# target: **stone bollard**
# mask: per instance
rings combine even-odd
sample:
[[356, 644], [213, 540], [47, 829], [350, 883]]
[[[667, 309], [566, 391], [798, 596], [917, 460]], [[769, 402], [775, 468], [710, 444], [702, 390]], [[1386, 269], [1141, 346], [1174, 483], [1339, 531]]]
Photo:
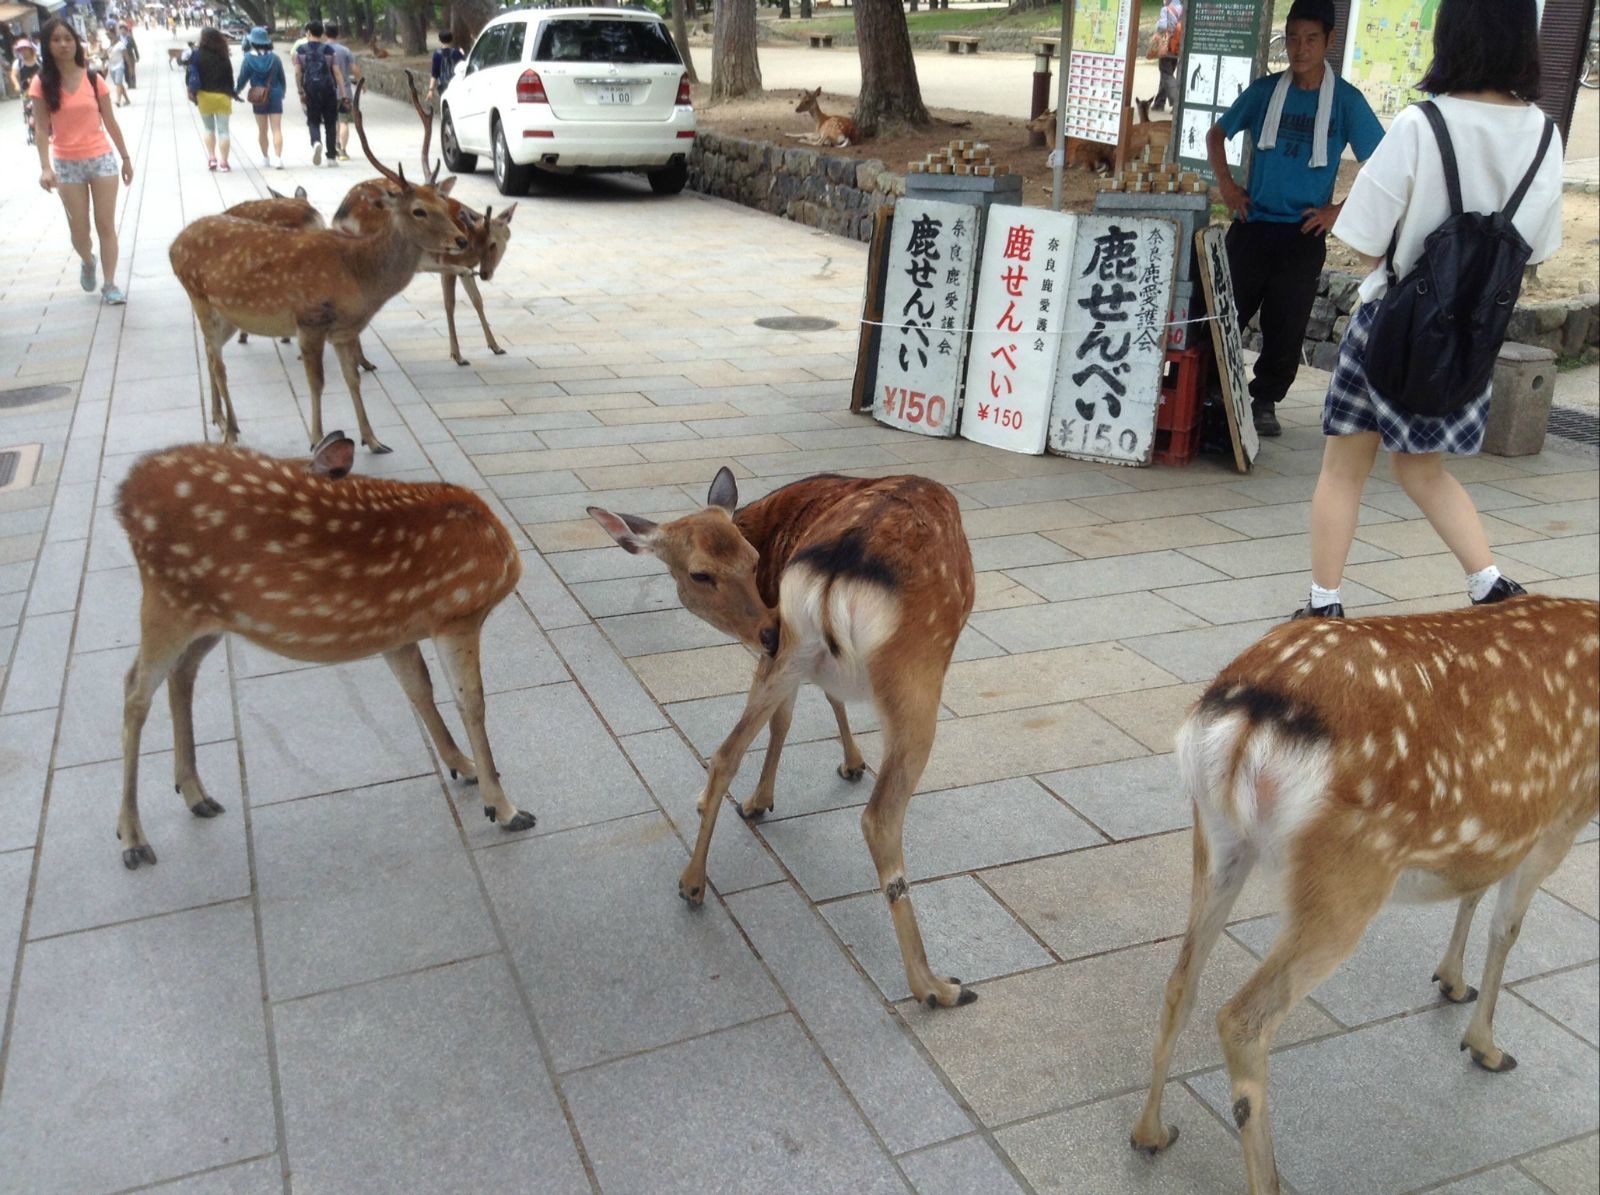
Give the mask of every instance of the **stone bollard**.
[[1542, 451], [1552, 399], [1556, 354], [1551, 350], [1531, 345], [1508, 341], [1501, 348], [1493, 375], [1491, 402], [1482, 450], [1501, 456], [1533, 455]]

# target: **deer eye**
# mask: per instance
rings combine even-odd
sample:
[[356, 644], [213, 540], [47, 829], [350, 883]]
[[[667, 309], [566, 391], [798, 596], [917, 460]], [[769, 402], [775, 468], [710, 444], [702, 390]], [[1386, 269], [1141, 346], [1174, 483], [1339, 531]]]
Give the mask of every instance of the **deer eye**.
[[418, 207], [413, 209], [413, 215], [418, 218], [426, 218], [427, 214], [426, 208]]
[[703, 572], [690, 573], [690, 579], [698, 584], [713, 586], [715, 585], [715, 579], [711, 574]]

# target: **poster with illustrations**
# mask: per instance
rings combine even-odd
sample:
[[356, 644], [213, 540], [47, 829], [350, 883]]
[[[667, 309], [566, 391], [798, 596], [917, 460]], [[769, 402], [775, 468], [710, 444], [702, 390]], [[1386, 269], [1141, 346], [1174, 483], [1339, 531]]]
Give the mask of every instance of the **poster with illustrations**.
[[[1182, 82], [1182, 94], [1176, 120], [1177, 160], [1186, 169], [1199, 171], [1212, 182], [1206, 149], [1206, 134], [1221, 116], [1263, 71], [1258, 68], [1261, 26], [1268, 0], [1189, 0], [1185, 8], [1185, 45], [1179, 68]], [[1247, 134], [1241, 133], [1225, 142], [1226, 161], [1235, 168], [1245, 164]]]
[[1067, 99], [1064, 116], [1066, 136], [1106, 144], [1118, 143], [1124, 110], [1130, 100], [1129, 39], [1134, 30], [1134, 0], [1076, 0], [1073, 46], [1067, 69]]
[[902, 198], [896, 203], [887, 270], [873, 409], [877, 421], [906, 430], [944, 438], [956, 435], [978, 245], [978, 211], [969, 205]]
[[1217, 106], [1216, 95], [1218, 56], [1207, 54], [1191, 54], [1184, 66], [1183, 94], [1192, 104], [1209, 108]]
[[1391, 117], [1418, 97], [1413, 85], [1424, 75], [1432, 56], [1433, 32], [1441, 0], [1352, 0], [1345, 46], [1344, 77], [1360, 89], [1380, 119]]

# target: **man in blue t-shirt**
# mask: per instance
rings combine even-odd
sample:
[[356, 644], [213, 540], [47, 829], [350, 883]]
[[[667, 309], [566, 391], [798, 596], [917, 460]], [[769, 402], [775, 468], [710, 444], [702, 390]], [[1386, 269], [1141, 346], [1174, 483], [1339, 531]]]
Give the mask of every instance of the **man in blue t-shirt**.
[[[1207, 134], [1208, 157], [1226, 205], [1236, 216], [1226, 238], [1240, 327], [1259, 312], [1263, 344], [1250, 387], [1255, 428], [1266, 437], [1282, 433], [1274, 408], [1294, 382], [1301, 358], [1302, 342], [1317, 292], [1326, 249], [1326, 238], [1343, 204], [1331, 202], [1341, 156], [1347, 144], [1360, 162], [1371, 156], [1383, 136], [1383, 127], [1358, 89], [1333, 75], [1325, 59], [1335, 20], [1334, 0], [1294, 0], [1285, 25], [1290, 72], [1258, 79], [1240, 95]], [[1225, 157], [1225, 141], [1240, 132], [1249, 132], [1254, 148], [1248, 190], [1236, 183]]]

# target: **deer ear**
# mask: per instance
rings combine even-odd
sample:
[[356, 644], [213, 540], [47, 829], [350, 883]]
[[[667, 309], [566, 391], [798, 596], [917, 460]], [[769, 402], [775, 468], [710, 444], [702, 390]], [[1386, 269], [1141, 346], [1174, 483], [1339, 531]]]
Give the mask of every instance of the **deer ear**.
[[619, 545], [631, 554], [643, 554], [654, 555], [658, 528], [654, 522], [632, 515], [618, 515], [599, 507], [587, 507], [587, 513], [608, 532]]
[[308, 199], [308, 191], [302, 186], [297, 186], [294, 193], [294, 197], [298, 199], [304, 200]]
[[354, 442], [341, 431], [334, 431], [325, 436], [314, 450], [308, 469], [314, 474], [335, 479], [344, 478], [353, 468], [355, 448]]
[[440, 195], [448, 196], [456, 184], [457, 176], [451, 175], [446, 178], [443, 182], [437, 185], [437, 190]]
[[494, 222], [503, 225], [509, 225], [518, 204], [513, 203], [495, 218]]
[[737, 507], [737, 488], [733, 473], [725, 466], [720, 468], [709, 489], [707, 501], [708, 505], [721, 507], [731, 513]]

